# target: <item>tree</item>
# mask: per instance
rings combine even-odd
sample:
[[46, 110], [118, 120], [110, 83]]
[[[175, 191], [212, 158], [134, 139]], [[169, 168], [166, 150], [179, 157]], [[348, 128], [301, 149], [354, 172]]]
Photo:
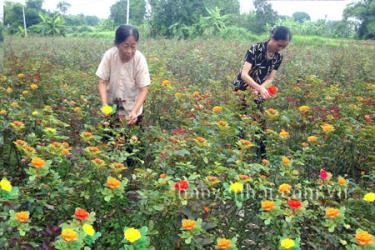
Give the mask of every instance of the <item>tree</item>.
[[204, 0], [204, 3], [207, 9], [212, 9], [219, 8], [220, 10], [220, 14], [223, 15], [230, 14], [234, 14], [239, 15], [240, 13], [240, 1], [238, 0]]
[[62, 14], [65, 15], [67, 11], [71, 6], [71, 4], [65, 1], [62, 1], [58, 3], [56, 7], [57, 7]]
[[250, 29], [256, 33], [262, 33], [266, 31], [266, 26], [267, 24], [272, 26], [274, 25], [276, 21], [278, 16], [276, 11], [273, 10], [271, 4], [267, 3], [266, 0], [254, 0], [254, 4], [256, 16], [256, 24]]
[[359, 38], [370, 39], [375, 39], [375, 0], [360, 0], [362, 1], [352, 3], [347, 6], [344, 11], [344, 19], [347, 20], [351, 17], [359, 21], [359, 26], [357, 32]]
[[40, 14], [41, 22], [31, 27], [32, 30], [45, 36], [49, 36], [64, 35], [64, 20], [60, 13], [56, 12], [50, 15], [48, 15]]
[[199, 22], [200, 17], [205, 15], [206, 11], [204, 3], [202, 0], [150, 0], [151, 8], [152, 12], [151, 13], [151, 35], [156, 36], [160, 35], [164, 36], [171, 37], [179, 30], [183, 30], [184, 35], [182, 37], [188, 36], [191, 29], [189, 27], [194, 24]]
[[217, 34], [217, 33], [222, 31], [226, 29], [226, 23], [229, 17], [229, 14], [225, 15], [220, 15], [221, 11], [220, 8], [216, 7], [213, 9], [207, 9], [208, 15], [209, 16], [201, 16], [200, 20], [199, 25], [202, 30], [202, 33], [209, 35]]
[[[130, 5], [129, 22], [136, 25], [143, 23], [145, 17], [146, 9], [146, 1], [144, 0], [131, 0]], [[110, 19], [112, 19], [116, 25], [118, 25], [126, 23], [127, 4], [127, 0], [120, 0], [111, 6], [110, 11]]]
[[311, 19], [309, 15], [305, 12], [294, 12], [292, 16], [294, 20], [300, 23], [302, 23], [306, 21], [310, 21]]

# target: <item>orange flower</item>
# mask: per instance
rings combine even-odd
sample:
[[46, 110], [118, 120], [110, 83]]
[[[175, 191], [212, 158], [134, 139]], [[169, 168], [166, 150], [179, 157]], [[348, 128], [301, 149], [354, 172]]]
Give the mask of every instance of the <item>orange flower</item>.
[[119, 188], [121, 186], [121, 182], [117, 179], [112, 177], [108, 177], [106, 184], [109, 188], [114, 189]]
[[11, 126], [16, 127], [20, 127], [24, 126], [24, 123], [20, 121], [13, 121], [11, 124]]
[[222, 107], [220, 106], [214, 106], [212, 109], [213, 111], [218, 113], [218, 112], [222, 111]]
[[101, 159], [97, 158], [91, 161], [94, 165], [99, 166], [105, 165], [104, 164], [105, 162]]
[[222, 249], [226, 249], [230, 247], [231, 247], [232, 243], [229, 239], [222, 238], [218, 238], [217, 241], [217, 245], [216, 243], [217, 248]]
[[[99, 148], [98, 147], [90, 146], [86, 148], [88, 149], [87, 150], [93, 153], [97, 153], [100, 152]], [[102, 164], [100, 163], [99, 163], [97, 164]]]
[[198, 91], [194, 91], [192, 95], [194, 97], [199, 97], [200, 96], [200, 92]]
[[62, 238], [67, 241], [73, 241], [78, 239], [78, 235], [76, 231], [70, 228], [66, 228], [62, 230], [61, 235]]
[[307, 138], [308, 142], [316, 142], [318, 138], [315, 136], [310, 136]]
[[242, 180], [250, 180], [250, 176], [241, 174], [240, 173], [239, 178]]
[[21, 222], [25, 222], [29, 220], [29, 212], [25, 211], [20, 211], [22, 212], [17, 212], [15, 215], [16, 220], [20, 221]]
[[373, 240], [373, 236], [366, 231], [357, 231], [357, 232], [355, 236], [356, 239], [359, 244], [363, 246], [366, 245], [372, 244]]
[[269, 160], [265, 159], [262, 159], [262, 165], [267, 166], [269, 165]]
[[346, 185], [347, 181], [346, 179], [340, 176], [339, 178], [338, 176], [338, 183], [341, 187], [342, 186]]
[[218, 181], [218, 177], [214, 176], [207, 176], [207, 180], [210, 181]]
[[289, 133], [283, 129], [282, 129], [280, 133], [279, 134], [280, 137], [285, 139], [285, 138], [289, 137]]
[[264, 200], [266, 201], [262, 201], [261, 204], [262, 209], [266, 211], [271, 211], [274, 207], [275, 209], [275, 204], [274, 202], [269, 200]]
[[327, 208], [325, 212], [326, 217], [328, 217], [332, 219], [333, 219], [340, 215], [340, 210], [339, 210], [335, 208]]
[[210, 210], [208, 206], [204, 206], [203, 209], [205, 213], [209, 213], [209, 209]]
[[285, 167], [289, 166], [290, 160], [289, 161], [288, 157], [284, 156], [282, 156], [282, 162]]
[[31, 162], [32, 166], [39, 169], [44, 167], [46, 164], [46, 162], [42, 159], [38, 157], [34, 158], [33, 158]]
[[228, 123], [227, 122], [223, 120], [219, 120], [217, 123], [218, 126], [223, 127], [228, 127]]
[[288, 184], [284, 183], [280, 185], [278, 189], [279, 192], [282, 193], [290, 193], [292, 187]]
[[16, 140], [14, 143], [17, 145], [24, 145], [27, 143], [25, 141], [21, 140]]
[[84, 138], [89, 139], [93, 137], [91, 136], [93, 136], [91, 132], [84, 131], [86, 132], [82, 132], [84, 133], [82, 134]]
[[182, 222], [182, 228], [186, 230], [191, 230], [196, 227], [196, 221], [194, 220], [187, 219], [183, 219]]
[[170, 85], [170, 81], [168, 80], [163, 80], [162, 83], [163, 86], [169, 86]]
[[168, 176], [164, 173], [163, 173], [161, 174], [160, 174], [159, 178], [162, 179], [166, 178]]
[[202, 143], [206, 141], [207, 140], [203, 137], [198, 136], [198, 138], [197, 136], [194, 140], [197, 142]]

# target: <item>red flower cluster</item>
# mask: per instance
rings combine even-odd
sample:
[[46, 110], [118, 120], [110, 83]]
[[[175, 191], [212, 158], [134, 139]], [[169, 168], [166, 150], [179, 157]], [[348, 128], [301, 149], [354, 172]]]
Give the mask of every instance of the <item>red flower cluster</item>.
[[188, 189], [189, 185], [189, 183], [188, 182], [184, 180], [181, 180], [175, 184], [175, 188], [180, 191], [186, 191]]
[[76, 218], [83, 221], [84, 220], [88, 218], [89, 214], [86, 210], [79, 208], [77, 208], [74, 215], [75, 217]]
[[328, 174], [326, 170], [325, 169], [321, 169], [320, 174], [320, 178], [323, 180], [327, 180], [328, 178]]
[[302, 203], [298, 200], [294, 199], [290, 199], [289, 201], [288, 199], [288, 204], [292, 209], [296, 209], [300, 207], [301, 207]]
[[270, 95], [274, 95], [277, 94], [278, 90], [278, 88], [274, 86], [272, 86], [268, 88], [268, 92]]

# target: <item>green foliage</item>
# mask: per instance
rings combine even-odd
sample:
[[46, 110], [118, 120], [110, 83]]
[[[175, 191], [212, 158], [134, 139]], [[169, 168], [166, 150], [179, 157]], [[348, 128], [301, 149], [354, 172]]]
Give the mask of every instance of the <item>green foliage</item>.
[[359, 38], [366, 39], [375, 39], [375, 0], [362, 0], [357, 2], [354, 2], [348, 5], [344, 11], [344, 15], [345, 19], [352, 18], [359, 20], [359, 26], [357, 32]]
[[[138, 0], [134, 1], [130, 1], [129, 21], [131, 24], [138, 25], [143, 23], [145, 19], [146, 9], [146, 1], [144, 0]], [[110, 11], [110, 18], [116, 25], [125, 24], [126, 22], [127, 4], [127, 0], [120, 0], [111, 6]]]

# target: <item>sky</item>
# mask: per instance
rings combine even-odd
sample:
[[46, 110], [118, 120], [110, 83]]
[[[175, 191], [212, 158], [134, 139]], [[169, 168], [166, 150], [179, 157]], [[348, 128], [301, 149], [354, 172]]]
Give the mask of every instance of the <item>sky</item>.
[[[330, 20], [341, 20], [343, 11], [346, 5], [357, 0], [335, 0], [331, 1], [325, 0], [274, 0], [268, 2], [272, 4], [273, 9], [277, 11], [279, 15], [286, 15], [290, 16], [297, 11], [302, 11], [308, 13], [312, 20], [322, 19], [326, 18]], [[119, 0], [64, 0], [72, 5], [71, 6], [67, 14], [78, 14], [82, 13], [86, 15], [95, 15], [101, 18], [108, 18], [110, 11], [110, 6]], [[240, 0], [241, 8], [241, 12], [245, 13], [253, 9], [252, 0]], [[57, 3], [61, 0], [44, 0], [43, 9], [55, 10]], [[9, 0], [11, 1], [24, 3], [26, 0]], [[133, 2], [138, 0], [129, 0]], [[4, 1], [0, 0], [0, 3]]]

